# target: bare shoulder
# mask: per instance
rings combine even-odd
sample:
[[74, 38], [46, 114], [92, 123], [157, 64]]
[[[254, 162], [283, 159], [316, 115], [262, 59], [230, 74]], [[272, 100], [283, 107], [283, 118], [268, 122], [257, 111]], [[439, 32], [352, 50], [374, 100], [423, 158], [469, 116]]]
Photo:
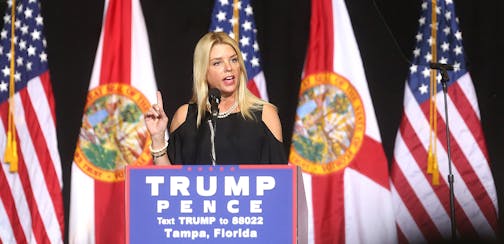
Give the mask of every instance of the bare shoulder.
[[170, 128], [170, 133], [176, 130], [181, 124], [185, 122], [187, 115], [188, 108], [188, 104], [184, 104], [178, 108], [173, 117]]
[[263, 105], [262, 119], [265, 124], [275, 137], [278, 141], [283, 141], [281, 124], [276, 107], [275, 107], [271, 104], [268, 103]]

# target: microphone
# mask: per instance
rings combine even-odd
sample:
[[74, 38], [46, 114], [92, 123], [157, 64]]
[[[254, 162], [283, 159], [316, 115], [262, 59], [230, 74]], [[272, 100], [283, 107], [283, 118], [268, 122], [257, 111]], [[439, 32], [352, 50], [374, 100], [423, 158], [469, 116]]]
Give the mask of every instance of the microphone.
[[219, 112], [218, 106], [221, 100], [221, 95], [220, 90], [219, 90], [216, 88], [211, 88], [209, 92], [208, 98], [211, 106], [211, 112], [212, 116], [217, 116]]
[[216, 127], [217, 117], [219, 113], [219, 109], [218, 106], [221, 100], [221, 91], [216, 88], [212, 88], [209, 90], [208, 97], [211, 107], [211, 113], [212, 117], [208, 121], [210, 130], [211, 156], [212, 165], [215, 166], [216, 164], [215, 140], [216, 131]]
[[450, 71], [454, 70], [454, 69], [453, 65], [446, 64], [440, 63], [429, 63], [429, 65], [431, 69], [444, 70], [450, 70]]

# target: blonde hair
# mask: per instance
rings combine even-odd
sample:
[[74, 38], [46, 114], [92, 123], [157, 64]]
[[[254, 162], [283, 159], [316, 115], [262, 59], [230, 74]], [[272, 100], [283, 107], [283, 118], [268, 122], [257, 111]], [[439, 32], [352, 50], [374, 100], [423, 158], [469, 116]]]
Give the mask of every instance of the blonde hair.
[[226, 44], [233, 48], [238, 57], [240, 68], [239, 82], [237, 88], [237, 97], [238, 103], [242, 117], [246, 119], [255, 119], [252, 110], [258, 109], [269, 102], [260, 99], [250, 92], [245, 84], [248, 80], [246, 70], [241, 52], [236, 41], [231, 38], [224, 32], [209, 32], [200, 39], [195, 47], [193, 65], [193, 95], [190, 102], [197, 104], [197, 126], [199, 126], [207, 109], [208, 97], [208, 84], [206, 79], [209, 62], [211, 49], [218, 44]]

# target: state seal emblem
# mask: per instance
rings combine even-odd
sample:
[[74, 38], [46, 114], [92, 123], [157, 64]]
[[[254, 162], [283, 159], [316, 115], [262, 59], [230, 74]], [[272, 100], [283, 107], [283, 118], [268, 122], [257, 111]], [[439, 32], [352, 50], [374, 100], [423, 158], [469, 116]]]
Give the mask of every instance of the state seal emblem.
[[317, 174], [326, 174], [344, 169], [352, 160], [361, 147], [365, 131], [365, 116], [363, 104], [358, 92], [346, 78], [331, 72], [317, 73], [308, 76], [301, 82], [299, 104], [297, 109], [289, 161], [299, 166], [306, 172]]
[[83, 121], [75, 154], [75, 162], [81, 170], [94, 179], [107, 182], [115, 182], [124, 180], [124, 169], [126, 165], [144, 165], [150, 163], [150, 158], [147, 145], [148, 135], [143, 118], [144, 112], [148, 110], [150, 104], [147, 98], [141, 92], [128, 85], [115, 83], [99, 86], [89, 91], [83, 117]]

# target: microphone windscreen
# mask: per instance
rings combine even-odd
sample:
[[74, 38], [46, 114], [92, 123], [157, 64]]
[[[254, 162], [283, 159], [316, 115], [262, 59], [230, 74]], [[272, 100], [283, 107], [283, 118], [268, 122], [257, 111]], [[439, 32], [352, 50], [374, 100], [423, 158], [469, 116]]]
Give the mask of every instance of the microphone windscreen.
[[210, 101], [210, 103], [220, 103], [221, 94], [219, 89], [215, 88], [211, 88], [209, 92], [209, 96], [208, 97]]

